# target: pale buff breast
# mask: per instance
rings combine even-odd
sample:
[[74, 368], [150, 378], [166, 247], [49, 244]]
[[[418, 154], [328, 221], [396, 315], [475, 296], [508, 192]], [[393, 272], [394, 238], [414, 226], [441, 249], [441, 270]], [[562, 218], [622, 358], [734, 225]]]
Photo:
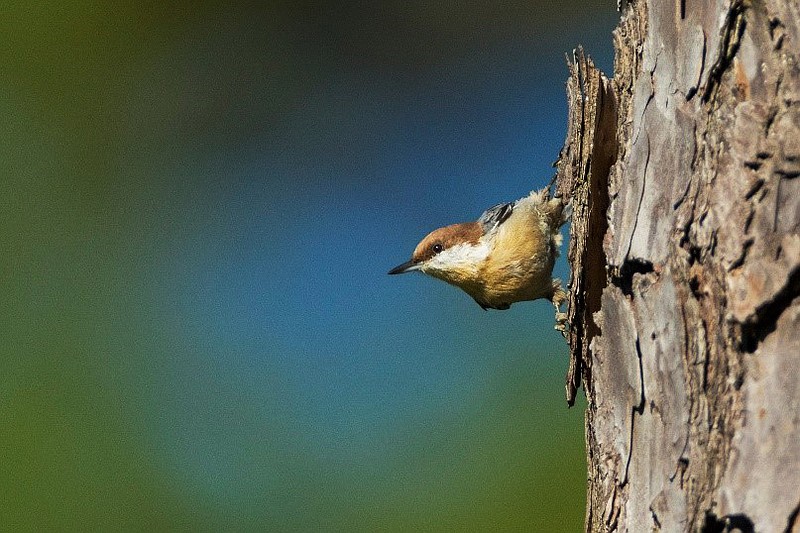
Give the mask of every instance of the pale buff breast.
[[517, 205], [511, 217], [498, 227], [490, 255], [491, 260], [486, 263], [481, 277], [484, 281], [479, 298], [491, 304], [508, 304], [520, 301], [548, 298], [552, 295], [553, 287], [551, 275], [555, 257], [551, 252], [553, 233], [548, 223], [548, 213], [540, 212], [535, 202], [523, 202]]

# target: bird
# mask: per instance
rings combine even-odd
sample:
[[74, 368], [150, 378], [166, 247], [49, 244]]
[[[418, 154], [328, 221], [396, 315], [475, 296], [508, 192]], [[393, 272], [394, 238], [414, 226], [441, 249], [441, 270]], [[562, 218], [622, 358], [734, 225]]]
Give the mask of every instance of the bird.
[[409, 260], [390, 270], [389, 276], [418, 271], [458, 287], [471, 296], [482, 309], [507, 310], [513, 303], [548, 298], [556, 308], [557, 329], [566, 321], [566, 315], [560, 312], [560, 306], [566, 299], [560, 280], [552, 278], [552, 270], [562, 242], [560, 229], [567, 219], [569, 211], [560, 198], [550, 198], [549, 188], [533, 191], [526, 197], [513, 202], [501, 203], [489, 208], [475, 221], [449, 225], [432, 231], [419, 242]]

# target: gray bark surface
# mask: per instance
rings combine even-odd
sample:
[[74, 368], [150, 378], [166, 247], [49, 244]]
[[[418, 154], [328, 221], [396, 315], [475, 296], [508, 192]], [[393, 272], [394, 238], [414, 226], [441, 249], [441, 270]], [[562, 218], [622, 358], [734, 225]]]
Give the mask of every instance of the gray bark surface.
[[570, 406], [582, 380], [587, 398], [586, 427], [588, 470], [587, 531], [800, 531], [800, 160], [800, 2], [792, 0], [689, 2], [640, 0], [627, 5], [615, 35], [616, 58], [613, 79], [607, 80], [579, 50], [575, 53], [567, 86], [570, 108], [569, 133], [558, 164], [557, 192], [573, 199], [573, 219], [568, 257], [571, 267], [568, 320], [571, 362], [566, 384]]

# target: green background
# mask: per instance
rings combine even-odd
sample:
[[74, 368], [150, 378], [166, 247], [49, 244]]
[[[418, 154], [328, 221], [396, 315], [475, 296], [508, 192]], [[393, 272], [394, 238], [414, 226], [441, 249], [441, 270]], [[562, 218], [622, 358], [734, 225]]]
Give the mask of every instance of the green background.
[[[548, 302], [525, 302], [505, 312], [484, 312], [462, 292], [420, 275], [388, 277], [385, 271], [406, 260], [417, 241], [436, 226], [475, 218], [489, 205], [515, 199], [548, 182], [566, 130], [564, 53], [583, 43], [607, 72], [611, 64], [611, 31], [618, 17], [613, 2], [438, 3], [404, 2], [318, 4], [303, 1], [265, 4], [179, 3], [67, 3], [6, 5], [0, 18], [0, 289], [0, 526], [5, 529], [364, 531], [387, 530], [485, 530], [578, 531], [583, 526], [585, 473], [582, 406], [568, 410], [562, 397], [567, 348], [554, 330]], [[567, 276], [562, 258], [556, 273]]]

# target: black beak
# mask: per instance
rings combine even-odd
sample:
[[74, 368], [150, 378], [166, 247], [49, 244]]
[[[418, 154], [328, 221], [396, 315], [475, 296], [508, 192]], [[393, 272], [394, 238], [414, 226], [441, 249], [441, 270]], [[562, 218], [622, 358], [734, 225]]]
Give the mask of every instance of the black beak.
[[388, 272], [389, 275], [393, 275], [405, 273], [411, 271], [417, 265], [411, 260], [410, 260], [392, 269]]

